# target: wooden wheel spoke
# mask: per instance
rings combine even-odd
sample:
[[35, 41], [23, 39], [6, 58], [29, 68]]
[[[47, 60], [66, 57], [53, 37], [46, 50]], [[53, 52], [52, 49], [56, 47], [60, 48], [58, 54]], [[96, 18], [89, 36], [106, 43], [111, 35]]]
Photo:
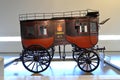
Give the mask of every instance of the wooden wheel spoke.
[[96, 58], [92, 58], [91, 60], [98, 60], [97, 56]]
[[83, 70], [86, 65], [85, 63], [82, 68], [83, 68]]
[[42, 69], [43, 71], [43, 67], [39, 61], [39, 65]]
[[32, 67], [32, 71], [34, 69], [35, 63], [34, 63]]
[[89, 64], [90, 71], [92, 69], [91, 64]]
[[38, 72], [38, 62], [36, 62], [36, 69]]
[[94, 57], [95, 57], [94, 53], [90, 58], [90, 59]]
[[87, 57], [87, 59], [90, 55], [90, 53], [89, 52], [86, 53]]
[[81, 65], [85, 63], [84, 61], [81, 61], [79, 62]]
[[93, 64], [90, 65], [93, 65], [95, 67], [97, 66]]
[[31, 64], [32, 66], [33, 61], [28, 65], [27, 66], [28, 68]]
[[98, 63], [98, 61], [92, 61], [92, 63]]

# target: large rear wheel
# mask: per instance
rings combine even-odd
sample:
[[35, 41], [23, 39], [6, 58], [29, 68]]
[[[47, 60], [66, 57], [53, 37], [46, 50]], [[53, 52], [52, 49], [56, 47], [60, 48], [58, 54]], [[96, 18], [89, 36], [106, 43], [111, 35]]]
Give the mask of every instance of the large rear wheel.
[[44, 71], [49, 67], [51, 59], [49, 52], [44, 48], [38, 45], [34, 45], [32, 46], [31, 46], [27, 48], [23, 51], [21, 59], [24, 67], [29, 71], [35, 73], [43, 72]]

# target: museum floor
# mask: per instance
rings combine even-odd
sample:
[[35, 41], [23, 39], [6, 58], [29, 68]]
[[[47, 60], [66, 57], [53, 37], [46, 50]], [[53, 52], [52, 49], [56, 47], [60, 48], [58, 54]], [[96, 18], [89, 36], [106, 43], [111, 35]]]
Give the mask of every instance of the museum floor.
[[[69, 60], [62, 61], [64, 60], [56, 61], [52, 61], [49, 68], [45, 71], [41, 73], [37, 74], [32, 73], [28, 71], [25, 69], [20, 61], [17, 63], [18, 62], [14, 62], [4, 68], [4, 80], [120, 80], [120, 68], [119, 70], [120, 65], [119, 60], [120, 60], [119, 56], [120, 58], [120, 52], [107, 52], [106, 54], [107, 58], [106, 56], [106, 61], [109, 62], [118, 67], [117, 69], [113, 67], [108, 64], [101, 62], [100, 63], [99, 67], [94, 71], [90, 73], [83, 72], [83, 71], [79, 69], [75, 61], [67, 61]], [[0, 54], [0, 56], [4, 57], [4, 64], [10, 61], [11, 61], [16, 58], [20, 56], [18, 54], [14, 54], [10, 53], [12, 54]]]

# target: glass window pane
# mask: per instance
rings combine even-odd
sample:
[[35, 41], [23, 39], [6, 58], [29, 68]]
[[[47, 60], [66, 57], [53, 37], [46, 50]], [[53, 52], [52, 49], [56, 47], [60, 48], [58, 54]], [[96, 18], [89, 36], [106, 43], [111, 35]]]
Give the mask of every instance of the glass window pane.
[[30, 36], [34, 36], [35, 35], [34, 31], [34, 27], [30, 26], [31, 27], [27, 27], [27, 35]]
[[39, 30], [40, 28], [39, 35], [47, 35], [47, 27], [43, 26], [40, 26]]
[[97, 32], [96, 23], [92, 22], [90, 24], [90, 32]]
[[85, 30], [83, 31], [87, 32], [87, 25], [85, 25], [84, 28]]

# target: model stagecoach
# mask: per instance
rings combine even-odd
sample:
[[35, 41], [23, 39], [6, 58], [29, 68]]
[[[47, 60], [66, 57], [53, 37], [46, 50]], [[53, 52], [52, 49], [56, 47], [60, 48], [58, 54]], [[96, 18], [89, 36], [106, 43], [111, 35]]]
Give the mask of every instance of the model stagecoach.
[[[20, 18], [21, 37], [22, 41], [23, 49], [21, 57], [22, 62], [25, 68], [30, 71], [36, 73], [42, 72], [48, 68], [52, 59], [53, 58], [55, 49], [54, 48], [55, 46], [71, 44], [71, 45], [73, 48], [73, 50], [71, 50], [73, 55], [73, 58], [77, 63], [80, 69], [86, 72], [90, 72], [95, 70], [98, 66], [100, 61], [99, 55], [96, 52], [97, 49], [94, 48], [98, 41], [99, 21], [99, 13], [98, 11], [90, 10], [81, 10], [79, 11], [60, 12], [52, 13], [36, 13], [20, 14], [19, 18]], [[60, 50], [59, 48], [59, 52], [60, 54]]]

